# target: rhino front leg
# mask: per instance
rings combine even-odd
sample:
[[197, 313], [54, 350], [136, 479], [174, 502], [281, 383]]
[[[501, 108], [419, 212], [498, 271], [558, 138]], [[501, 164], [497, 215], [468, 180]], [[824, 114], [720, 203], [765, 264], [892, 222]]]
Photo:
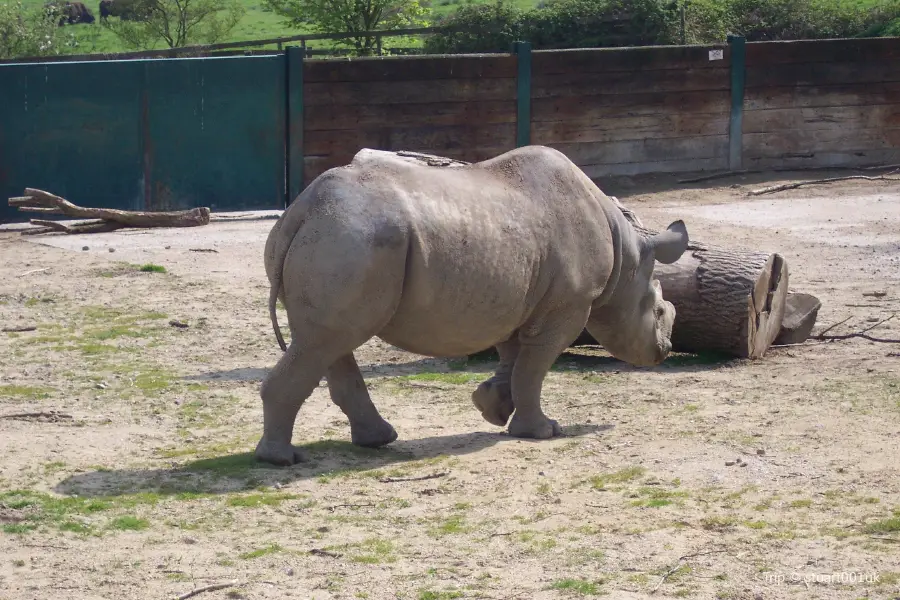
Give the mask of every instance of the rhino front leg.
[[500, 362], [494, 376], [481, 383], [472, 395], [472, 401], [479, 410], [485, 420], [494, 425], [502, 427], [506, 425], [514, 410], [514, 406], [511, 392], [511, 378], [512, 370], [519, 352], [519, 341], [514, 337], [509, 340], [496, 345], [499, 356]]
[[584, 309], [574, 309], [559, 311], [545, 317], [545, 321], [537, 331], [535, 326], [523, 327], [519, 335], [519, 350], [512, 372], [511, 382], [512, 399], [516, 410], [508, 427], [509, 434], [514, 437], [544, 439], [553, 437], [561, 434], [561, 429], [557, 422], [548, 418], [541, 409], [541, 394], [543, 381], [556, 359], [582, 331], [590, 312], [590, 305]]
[[352, 443], [364, 447], [379, 447], [389, 444], [397, 439], [397, 434], [393, 427], [381, 416], [371, 400], [367, 387], [353, 355], [349, 353], [339, 358], [329, 367], [326, 375], [331, 399], [347, 417], [350, 424]]

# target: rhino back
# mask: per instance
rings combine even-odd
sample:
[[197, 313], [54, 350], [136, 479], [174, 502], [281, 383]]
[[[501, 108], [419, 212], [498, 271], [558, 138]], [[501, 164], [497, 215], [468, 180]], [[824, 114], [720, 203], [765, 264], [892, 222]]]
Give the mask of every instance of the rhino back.
[[[371, 152], [348, 166], [334, 171], [319, 184], [304, 227], [305, 245], [335, 239], [366, 241], [366, 248], [397, 248], [397, 262], [379, 268], [403, 270], [401, 297], [393, 317], [380, 335], [386, 341], [426, 354], [450, 354], [493, 343], [526, 322], [536, 311], [547, 310], [563, 301], [590, 301], [605, 288], [613, 263], [610, 225], [602, 206], [567, 158], [530, 149], [466, 167], [448, 169], [422, 166], [395, 159], [390, 153]], [[441, 340], [441, 348], [430, 346], [429, 340]]]

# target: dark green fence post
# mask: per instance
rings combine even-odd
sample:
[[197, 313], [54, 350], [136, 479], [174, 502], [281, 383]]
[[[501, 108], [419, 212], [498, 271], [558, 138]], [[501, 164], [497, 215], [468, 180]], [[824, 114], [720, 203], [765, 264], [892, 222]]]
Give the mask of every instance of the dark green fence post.
[[516, 147], [530, 145], [531, 113], [531, 53], [532, 47], [530, 42], [514, 42], [513, 50], [517, 58], [517, 114]]
[[731, 100], [729, 138], [729, 170], [742, 170], [742, 122], [745, 91], [746, 65], [745, 38], [741, 36], [735, 36], [729, 35], [727, 39], [731, 49], [730, 58], [731, 76]]
[[303, 95], [305, 47], [290, 46], [285, 49], [286, 81], [285, 150], [286, 154], [285, 161], [287, 187], [286, 191], [285, 206], [289, 205], [304, 188], [304, 99]]

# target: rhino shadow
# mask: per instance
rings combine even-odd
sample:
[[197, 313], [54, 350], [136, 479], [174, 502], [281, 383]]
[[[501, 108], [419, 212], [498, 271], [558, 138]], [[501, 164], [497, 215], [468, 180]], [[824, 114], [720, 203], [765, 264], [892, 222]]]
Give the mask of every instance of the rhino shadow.
[[[444, 458], [477, 452], [501, 443], [547, 443], [543, 441], [514, 438], [503, 432], [472, 432], [397, 441], [385, 448], [370, 449], [354, 446], [349, 441], [327, 440], [298, 445], [307, 458], [306, 462], [289, 467], [279, 467], [256, 461], [253, 452], [228, 453], [194, 460], [168, 468], [99, 470], [71, 475], [53, 487], [57, 493], [92, 498], [107, 498], [140, 493], [151, 493], [166, 496], [193, 494], [224, 494], [256, 489], [263, 486], [276, 488], [296, 481], [320, 478], [324, 481], [344, 477], [370, 478], [423, 476], [452, 472], [453, 468], [443, 462]], [[577, 437], [611, 429], [613, 425], [593, 424], [577, 424], [563, 427], [564, 437]], [[414, 472], [407, 473], [402, 470], [405, 464], [419, 461]]]
[[[559, 356], [550, 371], [557, 372], [575, 371], [600, 373], [630, 372], [634, 371], [693, 372], [716, 369], [740, 361], [734, 357], [713, 352], [693, 354], [687, 353], [673, 353], [661, 364], [655, 367], [634, 367], [612, 356], [580, 353], [579, 349], [602, 350], [599, 346], [585, 345], [571, 348]], [[423, 358], [405, 362], [375, 365], [359, 365], [364, 379], [376, 379], [384, 377], [404, 377], [447, 370], [446, 360]], [[213, 371], [184, 377], [184, 381], [250, 381], [261, 382], [270, 369], [259, 367], [245, 367], [227, 370]], [[451, 360], [449, 372], [460, 371], [483, 374], [487, 380], [494, 372], [498, 363], [498, 356], [493, 349], [464, 358]]]

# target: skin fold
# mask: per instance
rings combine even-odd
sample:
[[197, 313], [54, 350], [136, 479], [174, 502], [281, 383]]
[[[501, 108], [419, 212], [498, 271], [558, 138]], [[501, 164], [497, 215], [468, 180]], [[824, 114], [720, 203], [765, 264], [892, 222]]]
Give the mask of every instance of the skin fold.
[[[349, 165], [324, 172], [288, 207], [270, 232], [265, 249], [265, 267], [271, 286], [269, 311], [283, 355], [261, 386], [265, 429], [256, 451], [258, 460], [287, 466], [302, 459], [290, 442], [298, 411], [325, 374], [332, 400], [348, 416], [353, 444], [375, 448], [393, 442], [398, 435], [373, 404], [352, 352], [374, 336], [412, 353], [436, 357], [463, 356], [496, 345], [501, 359], [496, 373], [473, 392], [473, 402], [488, 422], [507, 427], [512, 436], [545, 439], [561, 433], [558, 424], [543, 413], [540, 400], [542, 383], [554, 361], [585, 327], [613, 356], [637, 366], [657, 365], [668, 356], [675, 311], [652, 278], [654, 262], [674, 263], [687, 248], [688, 234], [681, 220], [651, 239], [638, 235], [616, 207], [578, 167], [557, 150], [530, 145], [479, 163], [447, 169], [408, 162], [390, 152], [362, 149]], [[287, 312], [292, 343], [285, 345], [276, 321], [275, 304], [280, 298]]]

